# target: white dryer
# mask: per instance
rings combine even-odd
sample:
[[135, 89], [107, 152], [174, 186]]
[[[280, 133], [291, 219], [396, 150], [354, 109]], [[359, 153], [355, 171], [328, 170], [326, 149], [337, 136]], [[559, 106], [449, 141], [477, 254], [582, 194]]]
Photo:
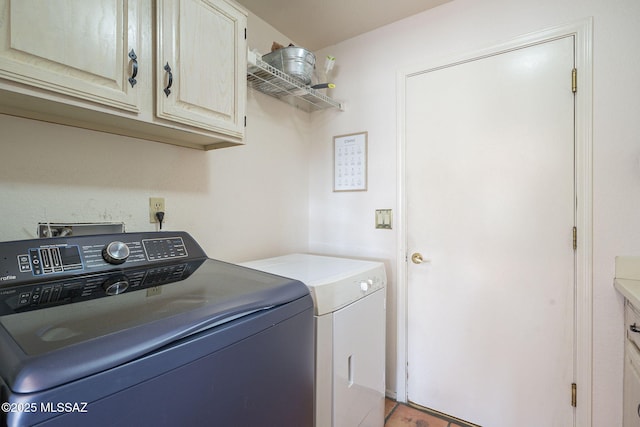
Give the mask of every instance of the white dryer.
[[315, 329], [316, 349], [315, 372], [316, 393], [315, 398], [315, 427], [382, 427], [384, 423], [385, 373], [386, 274], [383, 262], [378, 262], [305, 254], [292, 254], [278, 257], [247, 262], [242, 265], [274, 274], [299, 280], [308, 286], [315, 305]]

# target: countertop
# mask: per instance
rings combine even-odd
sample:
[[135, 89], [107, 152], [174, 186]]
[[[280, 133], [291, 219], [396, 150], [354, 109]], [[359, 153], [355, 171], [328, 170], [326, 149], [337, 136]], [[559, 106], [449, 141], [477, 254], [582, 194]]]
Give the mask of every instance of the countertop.
[[640, 308], [640, 256], [620, 256], [615, 258], [615, 275], [614, 286], [635, 308]]

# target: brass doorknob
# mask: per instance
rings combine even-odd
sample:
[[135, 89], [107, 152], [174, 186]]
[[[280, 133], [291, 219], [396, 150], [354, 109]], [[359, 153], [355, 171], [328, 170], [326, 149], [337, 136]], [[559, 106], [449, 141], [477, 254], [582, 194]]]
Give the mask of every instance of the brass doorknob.
[[422, 255], [422, 254], [416, 252], [412, 254], [411, 259], [414, 264], [420, 264], [424, 262], [428, 262], [429, 260], [424, 259]]

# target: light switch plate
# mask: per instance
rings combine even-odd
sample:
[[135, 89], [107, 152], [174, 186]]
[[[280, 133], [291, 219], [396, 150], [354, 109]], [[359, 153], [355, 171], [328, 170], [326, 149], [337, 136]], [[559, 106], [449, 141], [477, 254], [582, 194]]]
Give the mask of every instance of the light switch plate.
[[375, 225], [376, 229], [392, 229], [392, 209], [377, 209], [375, 212]]

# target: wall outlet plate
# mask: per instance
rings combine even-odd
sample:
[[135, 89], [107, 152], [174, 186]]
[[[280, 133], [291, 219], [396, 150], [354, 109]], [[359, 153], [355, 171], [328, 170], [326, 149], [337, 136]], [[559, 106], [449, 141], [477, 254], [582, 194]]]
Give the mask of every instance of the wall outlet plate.
[[[155, 197], [149, 197], [149, 217], [150, 223], [157, 223], [159, 222], [156, 216], [156, 212], [165, 212], [165, 219], [166, 217], [165, 202], [165, 198]], [[164, 218], [162, 222], [165, 222]]]

